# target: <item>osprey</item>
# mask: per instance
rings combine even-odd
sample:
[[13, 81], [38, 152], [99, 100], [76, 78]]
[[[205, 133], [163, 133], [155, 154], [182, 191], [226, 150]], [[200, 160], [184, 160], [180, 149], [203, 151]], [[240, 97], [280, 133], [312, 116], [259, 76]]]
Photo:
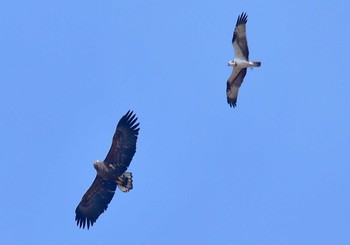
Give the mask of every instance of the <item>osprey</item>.
[[228, 66], [232, 66], [233, 70], [227, 82], [226, 95], [227, 93], [227, 101], [230, 107], [236, 107], [238, 91], [242, 83], [247, 71], [247, 67], [260, 67], [262, 62], [249, 61], [249, 52], [247, 43], [246, 32], [247, 14], [243, 12], [238, 18], [236, 24], [233, 34], [232, 43], [234, 48], [235, 54], [234, 60], [228, 62]]
[[139, 123], [136, 123], [137, 119], [132, 111], [128, 111], [120, 120], [117, 125], [110, 149], [104, 161], [102, 162], [96, 161], [93, 165], [97, 172], [95, 179], [90, 187], [84, 195], [81, 201], [75, 211], [75, 219], [79, 228], [85, 228], [87, 225], [87, 229], [95, 223], [97, 219], [107, 208], [114, 195], [117, 185], [122, 192], [127, 192], [133, 188], [132, 181], [132, 173], [126, 171], [136, 151], [136, 144], [139, 131]]

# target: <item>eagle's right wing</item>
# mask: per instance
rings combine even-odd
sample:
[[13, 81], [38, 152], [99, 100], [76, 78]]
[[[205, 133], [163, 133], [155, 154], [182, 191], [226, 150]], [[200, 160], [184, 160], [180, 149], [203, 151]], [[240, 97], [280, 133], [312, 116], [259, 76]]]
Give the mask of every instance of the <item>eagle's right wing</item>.
[[119, 121], [113, 138], [112, 144], [108, 153], [104, 161], [105, 164], [112, 164], [120, 175], [126, 171], [136, 151], [136, 146], [137, 138], [139, 131], [139, 123], [136, 123], [137, 119], [136, 115], [132, 111], [128, 111]]

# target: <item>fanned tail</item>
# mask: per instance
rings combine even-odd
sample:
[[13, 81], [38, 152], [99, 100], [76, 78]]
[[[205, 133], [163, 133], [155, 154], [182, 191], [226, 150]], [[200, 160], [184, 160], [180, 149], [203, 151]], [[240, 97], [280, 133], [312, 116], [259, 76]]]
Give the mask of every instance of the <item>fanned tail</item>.
[[121, 191], [126, 192], [130, 191], [133, 187], [132, 181], [133, 183], [132, 177], [133, 177], [131, 172], [125, 172], [120, 176], [118, 177], [117, 182], [118, 187]]

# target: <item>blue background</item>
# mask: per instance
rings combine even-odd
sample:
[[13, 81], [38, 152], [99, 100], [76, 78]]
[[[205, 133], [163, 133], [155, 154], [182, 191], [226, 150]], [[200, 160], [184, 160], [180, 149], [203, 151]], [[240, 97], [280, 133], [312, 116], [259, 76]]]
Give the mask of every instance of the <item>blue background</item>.
[[[0, 174], [0, 243], [5, 244], [252, 244], [350, 244], [350, 200], [349, 196], [350, 176], [349, 144], [350, 130], [349, 73], [350, 1], [195, 1], [191, 0], [165, 1], [108, 0], [102, 1], [39, 1], [1, 1], [0, 6], [0, 92], [1, 169]], [[74, 210], [95, 177], [92, 161], [103, 160], [110, 146], [116, 123], [130, 108], [138, 115], [141, 127], [136, 154], [129, 169], [134, 175], [134, 189], [126, 194], [117, 191], [108, 209], [89, 231], [76, 228]], [[262, 60], [262, 66], [248, 71], [239, 93], [237, 109], [230, 108], [226, 102], [226, 82], [231, 72], [226, 63], [233, 58], [232, 33], [237, 17], [243, 10], [248, 13], [247, 33], [251, 60]]]

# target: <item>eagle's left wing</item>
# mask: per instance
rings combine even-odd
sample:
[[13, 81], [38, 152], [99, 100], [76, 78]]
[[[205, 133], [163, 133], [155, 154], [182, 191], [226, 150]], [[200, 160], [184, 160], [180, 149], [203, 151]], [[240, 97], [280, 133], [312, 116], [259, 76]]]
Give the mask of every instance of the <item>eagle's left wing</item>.
[[136, 123], [137, 119], [136, 115], [132, 111], [128, 111], [120, 120], [117, 125], [117, 126], [110, 149], [104, 161], [105, 164], [112, 164], [119, 173], [119, 176], [126, 171], [129, 166], [132, 159], [136, 151], [136, 146], [137, 138], [139, 130], [139, 123]]
[[249, 60], [249, 51], [247, 42], [246, 31], [247, 15], [246, 13], [242, 13], [238, 18], [236, 24], [233, 35], [232, 42], [235, 52], [235, 58], [246, 59], [244, 60]]
[[237, 100], [238, 94], [239, 89], [242, 83], [247, 71], [247, 68], [240, 69], [236, 67], [237, 68], [234, 68], [227, 82], [227, 86], [226, 90], [227, 96], [227, 101], [231, 108], [232, 107], [236, 107]]
[[94, 181], [88, 190], [84, 195], [81, 201], [77, 207], [75, 211], [76, 215], [75, 219], [77, 224], [80, 228], [85, 228], [87, 225], [87, 229], [95, 223], [97, 219], [107, 208], [114, 195], [116, 188], [116, 183], [108, 181], [104, 181], [101, 177], [97, 175]]

